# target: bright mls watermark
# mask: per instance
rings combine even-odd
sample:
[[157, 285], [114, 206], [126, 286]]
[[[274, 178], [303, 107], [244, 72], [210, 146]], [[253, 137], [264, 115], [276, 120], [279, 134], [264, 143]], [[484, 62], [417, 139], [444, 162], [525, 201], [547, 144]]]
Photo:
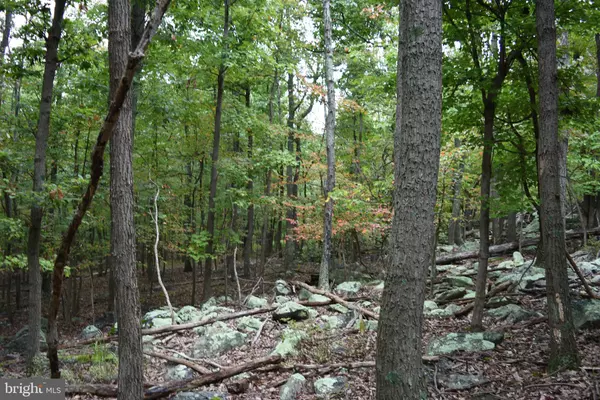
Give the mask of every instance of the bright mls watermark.
[[64, 379], [23, 378], [25, 379], [0, 379], [0, 399], [5, 400], [27, 399], [44, 400], [65, 400], [65, 383]]

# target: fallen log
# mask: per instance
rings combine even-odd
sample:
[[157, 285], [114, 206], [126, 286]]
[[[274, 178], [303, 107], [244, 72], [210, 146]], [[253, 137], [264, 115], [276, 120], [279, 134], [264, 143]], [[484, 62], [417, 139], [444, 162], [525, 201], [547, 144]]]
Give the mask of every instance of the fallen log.
[[202, 375], [207, 375], [212, 373], [212, 371], [204, 367], [182, 358], [172, 357], [165, 354], [149, 351], [143, 351], [143, 354], [149, 356], [157, 358], [163, 359], [170, 362], [183, 365], [188, 367], [193, 370]]
[[[499, 293], [508, 289], [513, 283], [510, 281], [506, 281], [495, 287], [491, 291], [486, 294], [486, 298], [490, 298]], [[460, 310], [454, 313], [454, 317], [458, 317], [466, 315], [472, 310], [474, 306], [474, 302], [467, 305]]]
[[567, 251], [566, 256], [568, 261], [572, 268], [575, 272], [583, 285], [586, 292], [589, 297], [593, 299], [600, 299], [600, 297], [593, 292], [588, 283], [585, 279], [582, 273], [577, 265], [569, 253]]
[[373, 319], [378, 320], [379, 318], [379, 314], [373, 312], [351, 303], [336, 295], [313, 287], [303, 282], [296, 281], [291, 283], [297, 286], [299, 286], [311, 292], [312, 293], [321, 295], [327, 297], [340, 304], [346, 307], [357, 311]]
[[[479, 250], [473, 251], [447, 254], [436, 258], [436, 265], [441, 265], [450, 264], [457, 261], [460, 261], [479, 257]], [[498, 254], [502, 254], [519, 249], [519, 241], [515, 242], [511, 242], [488, 247], [490, 255]], [[525, 247], [535, 245], [539, 242], [539, 237], [526, 239], [521, 242], [521, 246]], [[566, 233], [566, 239], [573, 239], [583, 237], [584, 231], [572, 231]], [[594, 229], [588, 230], [587, 234], [600, 234], [600, 227]]]
[[[271, 355], [237, 366], [224, 369], [220, 371], [189, 380], [168, 382], [163, 385], [156, 386], [146, 389], [144, 393], [144, 399], [148, 400], [153, 399], [165, 398], [174, 393], [182, 391], [190, 391], [199, 387], [220, 382], [230, 377], [259, 368], [266, 365], [281, 363], [283, 359], [280, 355]], [[82, 385], [68, 385], [66, 388], [66, 394], [71, 395], [77, 395], [88, 394], [103, 397], [117, 397], [117, 386], [109, 384], [84, 384]]]

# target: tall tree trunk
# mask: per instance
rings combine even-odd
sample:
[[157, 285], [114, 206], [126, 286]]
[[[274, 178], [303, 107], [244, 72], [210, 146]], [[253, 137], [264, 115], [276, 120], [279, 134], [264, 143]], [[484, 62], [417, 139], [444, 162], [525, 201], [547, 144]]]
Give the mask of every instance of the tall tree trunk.
[[[294, 229], [296, 225], [296, 211], [294, 206], [290, 205], [286, 211], [286, 229], [284, 263], [285, 269], [288, 271], [292, 270], [294, 266], [297, 244], [294, 238]], [[290, 72], [288, 75], [287, 85], [288, 93], [288, 114], [287, 125], [288, 129], [287, 148], [288, 152], [294, 154], [294, 127], [296, 107], [294, 96], [294, 75]], [[288, 165], [286, 172], [287, 186], [286, 184], [288, 201], [293, 202], [295, 199], [296, 190], [294, 180], [294, 169], [292, 165]]]
[[539, 174], [540, 178], [541, 206], [540, 220], [542, 232], [542, 240], [547, 286], [547, 298], [550, 341], [550, 350], [549, 371], [556, 371], [566, 368], [576, 368], [579, 363], [569, 293], [565, 240], [564, 205], [565, 198], [561, 189], [560, 163], [566, 161], [561, 155], [561, 143], [558, 132], [558, 80], [556, 50], [556, 34], [554, 4], [554, 0], [538, 0], [536, 6], [536, 20], [538, 43], [540, 110]]
[[507, 221], [506, 233], [507, 235], [507, 241], [508, 243], [515, 242], [517, 239], [517, 214], [516, 212], [512, 212], [508, 214]]
[[[110, 171], [111, 243], [112, 267], [114, 271], [117, 319], [119, 331], [119, 340], [118, 397], [124, 399], [139, 399], [143, 397], [143, 362], [140, 318], [141, 318], [136, 270], [136, 256], [134, 216], [133, 169], [132, 161], [133, 139], [132, 92], [128, 93], [122, 107], [120, 116], [114, 129], [114, 136], [110, 146]], [[111, 99], [114, 95], [127, 65], [131, 42], [130, 4], [128, 0], [108, 0], [110, 94]]]
[[323, 4], [324, 18], [323, 22], [324, 26], [325, 63], [325, 76], [327, 88], [327, 109], [325, 133], [327, 160], [327, 176], [324, 191], [325, 202], [324, 213], [323, 244], [323, 250], [319, 276], [319, 287], [325, 290], [329, 290], [329, 271], [332, 266], [332, 233], [334, 202], [330, 195], [335, 187], [335, 114], [336, 111], [334, 79], [333, 76], [333, 54], [332, 31], [332, 24], [330, 10], [330, 0], [324, 0]]
[[[39, 109], [39, 117], [37, 127], [33, 180], [33, 190], [38, 197], [43, 190], [46, 168], [46, 157], [47, 145], [50, 129], [50, 121], [54, 80], [58, 65], [58, 46], [61, 38], [63, 18], [66, 0], [56, 0], [55, 5], [52, 24], [46, 40], [46, 48], [45, 65], [42, 83], [41, 99]], [[29, 342], [27, 356], [27, 368], [30, 373], [33, 359], [39, 351], [39, 341], [41, 318], [41, 274], [39, 258], [43, 212], [39, 199], [34, 199], [31, 210], [31, 221], [29, 229], [27, 254], [29, 274], [29, 305], [28, 312]]]
[[[462, 181], [464, 170], [464, 162], [461, 160], [459, 168], [454, 175], [452, 193], [453, 191], [451, 222], [450, 220], [448, 231], [448, 243], [451, 245], [461, 245], [463, 241], [462, 241], [460, 217], [461, 213], [461, 195]], [[456, 138], [455, 141], [455, 146], [458, 150], [461, 145], [460, 139]]]
[[398, 56], [397, 92], [398, 96], [394, 145], [395, 173], [394, 212], [390, 253], [390, 265], [386, 276], [377, 339], [376, 400], [420, 400], [427, 396], [422, 365], [421, 343], [426, 274], [434, 254], [432, 250], [437, 179], [439, 164], [441, 125], [442, 71], [442, 3], [435, 0], [405, 0], [400, 3], [400, 34]]
[[[244, 245], [243, 257], [244, 261], [244, 276], [249, 277], [251, 273], [250, 268], [254, 230], [254, 205], [251, 201], [247, 211], [247, 224], [246, 235]], [[249, 163], [248, 172], [248, 179], [247, 188], [250, 198], [252, 198], [253, 186], [253, 173], [251, 165], [253, 154], [253, 133], [250, 127], [248, 130], [248, 147], [247, 151]], [[246, 90], [246, 107], [250, 109], [250, 89], [249, 86]]]
[[208, 300], [212, 295], [212, 267], [214, 254], [215, 212], [215, 199], [217, 192], [219, 150], [220, 144], [222, 109], [224, 86], [224, 81], [226, 69], [225, 64], [225, 59], [227, 56], [227, 43], [229, 32], [229, 0], [224, 0], [224, 18], [223, 35], [222, 39], [223, 43], [223, 48], [222, 61], [219, 70], [217, 80], [217, 93], [215, 115], [215, 121], [213, 141], [211, 174], [209, 200], [209, 209], [207, 223], [207, 229], [209, 236], [206, 252], [208, 256], [205, 262], [204, 272], [203, 293], [203, 299]]
[[[4, 63], [4, 59], [5, 53], [9, 43], [12, 26], [12, 12], [9, 8], [5, 8], [5, 19], [2, 34], [2, 38], [0, 42], [0, 67], [2, 67]], [[4, 87], [4, 73], [0, 77], [0, 107], [2, 106], [2, 102]]]

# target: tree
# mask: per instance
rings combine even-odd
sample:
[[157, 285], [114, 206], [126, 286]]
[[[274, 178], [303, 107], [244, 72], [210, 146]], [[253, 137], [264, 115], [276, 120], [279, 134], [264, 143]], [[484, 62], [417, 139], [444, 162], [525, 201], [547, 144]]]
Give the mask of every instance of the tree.
[[320, 269], [319, 280], [319, 287], [328, 291], [329, 285], [329, 271], [332, 265], [332, 229], [334, 205], [334, 200], [330, 195], [335, 187], [335, 113], [336, 109], [335, 98], [335, 91], [333, 73], [332, 22], [331, 24], [330, 4], [330, 0], [324, 0], [323, 5], [324, 21], [323, 19], [324, 31], [325, 61], [325, 75], [327, 90], [327, 110], [325, 132], [326, 149], [327, 159], [327, 175], [324, 189], [325, 205], [324, 209], [323, 246], [323, 252]]
[[550, 338], [550, 351], [549, 370], [553, 372], [567, 368], [576, 368], [579, 363], [572, 314], [567, 273], [564, 212], [564, 193], [561, 189], [561, 180], [560, 171], [567, 168], [559, 164], [567, 162], [561, 155], [562, 151], [558, 133], [558, 81], [556, 47], [556, 34], [554, 0], [538, 0], [536, 4], [536, 23], [538, 42], [539, 98], [539, 125], [540, 133], [538, 153], [539, 161], [539, 179], [541, 203], [540, 221], [547, 288], [547, 301]]
[[[139, 399], [143, 397], [143, 361], [141, 335], [139, 296], [137, 278], [134, 215], [133, 172], [132, 158], [133, 148], [133, 130], [132, 93], [130, 90], [125, 99], [120, 116], [114, 129], [114, 135], [110, 147], [111, 262], [114, 272], [117, 319], [119, 330], [119, 350], [118, 397], [125, 399]], [[108, 4], [110, 97], [114, 96], [126, 67], [131, 44], [130, 3], [126, 0], [110, 0]]]
[[217, 193], [218, 171], [218, 166], [221, 132], [221, 124], [223, 108], [224, 83], [226, 68], [225, 62], [227, 55], [227, 42], [229, 34], [230, 6], [229, 0], [224, 0], [224, 21], [222, 39], [223, 46], [222, 53], [222, 59], [218, 70], [217, 83], [217, 92], [215, 112], [214, 127], [213, 145], [211, 157], [212, 163], [211, 168], [210, 191], [209, 195], [207, 227], [209, 237], [206, 252], [208, 256], [205, 261], [203, 291], [203, 298], [206, 302], [212, 295], [212, 267], [214, 262], [215, 250], [215, 209], [216, 205], [215, 200]]
[[[54, 81], [58, 64], [58, 48], [62, 32], [63, 16], [67, 0], [58, 0], [55, 4], [54, 14], [52, 24], [46, 39], [46, 49], [44, 73], [42, 83], [41, 100], [39, 106], [39, 117], [37, 126], [33, 180], [33, 192], [39, 196], [43, 190], [46, 171], [46, 155], [48, 139], [50, 131], [50, 119], [53, 101]], [[43, 210], [39, 199], [34, 199], [31, 209], [31, 220], [28, 237], [27, 254], [30, 287], [28, 316], [29, 336], [29, 344], [27, 358], [28, 369], [30, 369], [34, 357], [39, 351], [39, 339], [41, 324], [41, 289], [42, 283], [40, 265], [40, 250], [42, 226]]]
[[424, 294], [426, 273], [433, 257], [434, 213], [439, 162], [441, 127], [442, 67], [442, 3], [435, 0], [416, 1], [408, 0], [400, 3], [400, 25], [398, 51], [396, 124], [394, 138], [394, 211], [390, 249], [390, 265], [386, 275], [377, 339], [377, 362], [376, 379], [378, 400], [421, 399], [426, 396], [424, 377], [422, 372], [421, 345]]

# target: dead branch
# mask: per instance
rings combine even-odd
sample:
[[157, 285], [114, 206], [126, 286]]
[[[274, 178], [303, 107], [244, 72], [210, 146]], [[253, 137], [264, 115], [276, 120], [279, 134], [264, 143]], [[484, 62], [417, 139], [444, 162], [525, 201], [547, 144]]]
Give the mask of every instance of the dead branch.
[[[220, 371], [205, 375], [199, 378], [189, 380], [169, 382], [163, 385], [155, 386], [145, 390], [144, 399], [155, 399], [164, 398], [174, 393], [182, 391], [190, 391], [196, 388], [219, 382], [230, 377], [246, 372], [251, 371], [266, 365], [275, 364], [282, 362], [282, 357], [278, 355], [271, 355], [237, 366], [224, 369]], [[101, 397], [117, 397], [117, 386], [108, 384], [89, 384], [85, 385], [68, 385], [65, 392], [70, 395], [83, 394], [89, 394]]]
[[315, 288], [303, 282], [296, 281], [291, 283], [295, 284], [293, 285], [299, 286], [313, 293], [325, 296], [330, 298], [335, 302], [345, 306], [346, 307], [357, 311], [373, 319], [378, 320], [379, 318], [379, 314], [373, 312], [351, 303], [334, 294]]
[[207, 375], [213, 372], [208, 369], [183, 358], [172, 357], [165, 354], [149, 351], [142, 352], [146, 355], [166, 360], [173, 363], [180, 364], [186, 366], [202, 375]]
[[[488, 293], [486, 294], [486, 298], [490, 298], [501, 292], [506, 290], [512, 285], [512, 281], [506, 281], [495, 287]], [[454, 317], [460, 317], [468, 314], [472, 310], [474, 306], [474, 302], [467, 305], [460, 310], [454, 313]]]
[[568, 261], [572, 268], [575, 272], [582, 283], [587, 294], [590, 298], [595, 299], [600, 299], [600, 296], [596, 295], [590, 287], [579, 268], [571, 256], [568, 252], [566, 252], [566, 256]]

